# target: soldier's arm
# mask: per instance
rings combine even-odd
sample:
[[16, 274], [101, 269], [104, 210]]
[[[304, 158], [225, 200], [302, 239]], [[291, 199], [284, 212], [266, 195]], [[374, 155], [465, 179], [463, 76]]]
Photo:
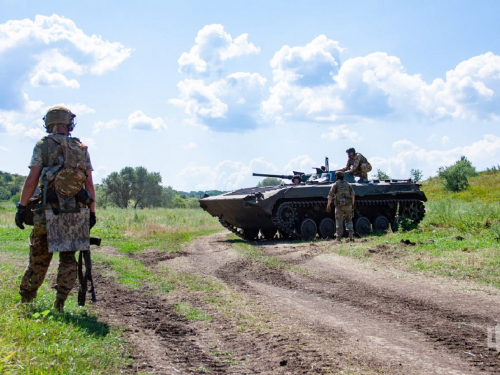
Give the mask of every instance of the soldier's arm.
[[92, 175], [92, 171], [88, 170], [87, 171], [87, 178], [85, 184], [85, 189], [89, 192], [92, 197], [94, 201], [90, 206], [90, 212], [95, 212], [95, 192]]
[[355, 200], [355, 194], [353, 189], [350, 185], [351, 195], [352, 201], [352, 205], [354, 208]]
[[29, 174], [24, 183], [23, 189], [21, 194], [20, 203], [21, 205], [25, 206], [28, 204], [29, 200], [33, 195], [36, 189], [41, 173], [42, 169], [38, 167], [32, 166], [31, 165]]
[[346, 172], [350, 173], [354, 172], [357, 168], [358, 170], [358, 168], [360, 164], [360, 159], [357, 155], [354, 159], [353, 164], [349, 171]]
[[328, 203], [327, 207], [329, 207], [330, 206], [332, 201], [335, 194], [335, 189], [336, 185], [335, 184], [333, 185], [332, 186], [328, 195]]

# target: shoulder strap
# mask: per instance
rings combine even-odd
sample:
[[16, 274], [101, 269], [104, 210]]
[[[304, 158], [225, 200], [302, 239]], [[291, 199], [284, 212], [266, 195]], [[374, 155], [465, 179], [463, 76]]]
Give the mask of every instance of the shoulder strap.
[[42, 162], [44, 167], [47, 167], [48, 165], [48, 138], [47, 136], [42, 139], [42, 146], [41, 144], [42, 152]]

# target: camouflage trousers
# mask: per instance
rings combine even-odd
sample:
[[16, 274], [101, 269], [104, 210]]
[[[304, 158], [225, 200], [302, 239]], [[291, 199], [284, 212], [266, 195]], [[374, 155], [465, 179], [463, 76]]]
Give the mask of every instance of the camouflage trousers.
[[361, 178], [362, 180], [367, 181], [368, 181], [368, 171], [369, 173], [372, 169], [372, 166], [368, 163], [362, 163], [357, 169], [353, 171], [353, 175]]
[[[29, 263], [22, 278], [19, 293], [24, 297], [30, 299], [36, 297], [37, 291], [43, 282], [52, 259], [53, 253], [48, 252], [47, 234], [43, 218], [35, 217], [35, 224], [34, 229], [29, 238], [30, 251], [29, 256]], [[74, 286], [77, 276], [77, 262], [75, 256], [75, 252], [59, 252], [59, 264], [56, 283], [57, 299], [65, 300]]]
[[346, 228], [349, 234], [349, 238], [353, 238], [354, 233], [353, 224], [353, 210], [352, 205], [347, 205], [343, 206], [335, 206], [335, 214], [336, 232], [337, 240], [340, 240], [342, 238], [344, 231], [344, 221], [345, 219]]

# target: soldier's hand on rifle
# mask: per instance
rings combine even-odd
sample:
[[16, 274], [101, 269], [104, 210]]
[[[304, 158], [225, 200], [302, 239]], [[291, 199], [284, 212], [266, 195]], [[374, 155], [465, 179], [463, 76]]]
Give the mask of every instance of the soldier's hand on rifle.
[[97, 221], [95, 212], [91, 212], [90, 215], [89, 226], [91, 230], [94, 226], [95, 226]]
[[20, 228], [21, 229], [25, 229], [24, 225], [26, 214], [26, 206], [24, 206], [19, 203], [18, 203], [16, 207], [17, 207], [17, 211], [15, 216], [15, 220], [16, 226]]

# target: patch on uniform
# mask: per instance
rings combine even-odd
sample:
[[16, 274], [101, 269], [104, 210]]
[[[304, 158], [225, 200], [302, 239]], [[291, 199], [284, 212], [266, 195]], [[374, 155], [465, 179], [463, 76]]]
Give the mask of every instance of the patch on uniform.
[[50, 253], [72, 251], [85, 251], [90, 250], [90, 246], [89, 209], [80, 209], [80, 213], [60, 213], [56, 216], [52, 210], [45, 211], [47, 232], [48, 250]]

